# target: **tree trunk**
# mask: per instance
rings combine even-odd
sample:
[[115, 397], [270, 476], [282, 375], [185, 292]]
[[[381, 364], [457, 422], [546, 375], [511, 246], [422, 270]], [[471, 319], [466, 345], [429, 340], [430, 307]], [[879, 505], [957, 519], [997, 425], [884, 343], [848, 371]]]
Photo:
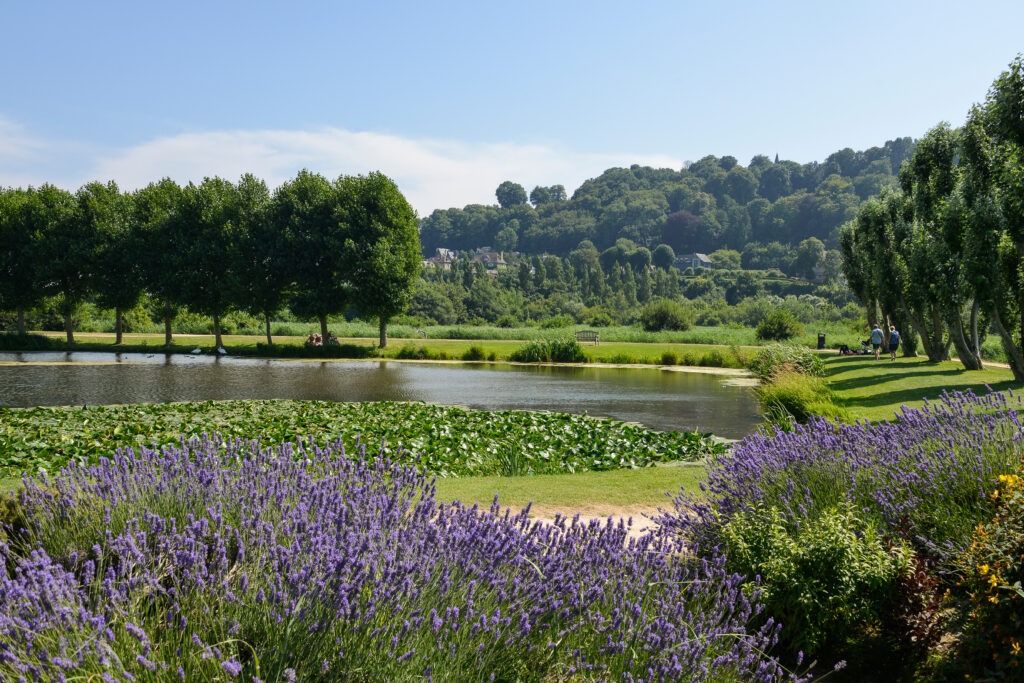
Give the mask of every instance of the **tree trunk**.
[[74, 344], [73, 329], [72, 316], [68, 313], [65, 317], [65, 322], [66, 342], [69, 347]]
[[980, 360], [981, 358], [981, 350], [978, 323], [979, 320], [980, 306], [978, 301], [975, 297], [972, 307], [970, 321], [971, 345]]
[[172, 331], [171, 327], [172, 317], [170, 302], [165, 302], [164, 316], [165, 338], [165, 346], [171, 346], [172, 342]]
[[214, 314], [213, 317], [215, 340], [215, 350], [219, 350], [223, 345], [221, 335], [221, 331], [218, 314]]
[[123, 343], [123, 315], [121, 307], [115, 307], [115, 328], [116, 336], [115, 345], [119, 345]]
[[322, 344], [326, 345], [328, 332], [327, 327], [327, 319], [326, 315], [320, 315], [319, 317], [321, 330], [321, 334]]
[[267, 342], [268, 346], [272, 346], [273, 344], [271, 336], [271, 325], [270, 316], [269, 314], [265, 316], [265, 325]]
[[25, 326], [25, 313], [24, 309], [19, 307], [17, 310], [17, 327], [19, 335], [26, 335]]
[[952, 342], [957, 351], [957, 355], [966, 370], [982, 370], [982, 365], [980, 359], [971, 349], [964, 333], [963, 325], [958, 312], [952, 312], [948, 323], [949, 331]]
[[1007, 355], [1012, 373], [1016, 381], [1024, 381], [1024, 357], [1021, 353], [1021, 349], [1017, 347], [1012, 335], [1005, 327], [1002, 322], [999, 314], [998, 309], [993, 309], [993, 325], [1001, 338], [1004, 350]]
[[381, 316], [379, 320], [379, 348], [385, 348], [387, 345], [387, 317]]
[[943, 333], [945, 326], [937, 307], [933, 305], [931, 310], [932, 318], [932, 331], [934, 342], [935, 357], [929, 355], [929, 361], [943, 361], [949, 359], [948, 351], [950, 344], [950, 339], [943, 340]]

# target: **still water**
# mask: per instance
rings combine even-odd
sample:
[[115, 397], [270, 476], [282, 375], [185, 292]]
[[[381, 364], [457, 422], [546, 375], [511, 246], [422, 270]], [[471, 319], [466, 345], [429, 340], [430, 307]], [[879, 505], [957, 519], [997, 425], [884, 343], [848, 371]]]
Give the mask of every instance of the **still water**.
[[638, 369], [418, 363], [387, 361], [291, 361], [179, 355], [42, 352], [38, 353], [0, 353], [0, 406], [85, 405], [240, 399], [310, 399], [340, 401], [396, 400], [465, 405], [472, 408], [492, 410], [523, 409], [583, 413], [642, 423], [654, 429], [709, 431], [725, 438], [739, 438], [750, 433], [760, 419], [754, 394], [748, 387], [732, 385], [727, 376], [690, 372]]

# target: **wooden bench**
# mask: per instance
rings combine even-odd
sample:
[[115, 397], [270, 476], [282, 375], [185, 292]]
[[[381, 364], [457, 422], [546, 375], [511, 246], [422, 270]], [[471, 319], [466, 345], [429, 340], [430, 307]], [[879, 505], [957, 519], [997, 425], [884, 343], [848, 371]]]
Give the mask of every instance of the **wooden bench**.
[[580, 330], [575, 333], [575, 337], [578, 342], [593, 342], [595, 345], [599, 345], [599, 332], [594, 330]]

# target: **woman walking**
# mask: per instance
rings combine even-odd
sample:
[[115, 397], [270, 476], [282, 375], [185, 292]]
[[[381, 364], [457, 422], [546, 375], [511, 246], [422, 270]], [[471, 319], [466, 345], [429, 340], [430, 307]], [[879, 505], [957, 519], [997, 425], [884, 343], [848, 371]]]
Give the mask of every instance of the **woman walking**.
[[889, 344], [889, 349], [891, 357], [891, 361], [896, 361], [896, 354], [900, 341], [900, 336], [894, 325], [890, 325]]

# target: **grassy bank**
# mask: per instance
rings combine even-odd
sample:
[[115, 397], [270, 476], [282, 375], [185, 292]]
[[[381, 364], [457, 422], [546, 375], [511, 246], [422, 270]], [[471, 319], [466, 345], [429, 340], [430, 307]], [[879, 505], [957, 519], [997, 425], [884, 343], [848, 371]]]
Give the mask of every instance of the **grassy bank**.
[[[388, 348], [378, 350], [375, 340], [356, 337], [339, 337], [341, 349], [308, 349], [303, 345], [307, 337], [276, 337], [274, 347], [268, 347], [256, 337], [245, 335], [225, 335], [222, 340], [229, 355], [252, 357], [318, 357], [438, 359], [487, 359], [505, 361], [533, 337], [522, 339], [404, 339], [392, 336]], [[599, 345], [585, 344], [584, 350], [589, 362], [629, 364], [665, 364], [740, 368], [752, 354], [751, 348], [744, 347], [662, 341], [602, 341]], [[114, 334], [79, 334], [70, 351], [90, 352], [189, 353], [197, 347], [207, 353], [212, 352], [213, 337], [208, 335], [176, 335], [170, 347], [163, 347], [163, 335], [137, 334], [125, 335], [125, 344], [114, 345]], [[51, 341], [51, 350], [68, 350], [59, 333], [44, 333]], [[569, 330], [560, 330], [558, 335], [546, 335], [542, 338], [554, 338], [571, 334]]]
[[992, 390], [999, 391], [1021, 388], [1024, 384], [1015, 382], [1009, 369], [989, 366], [980, 371], [966, 371], [959, 362], [953, 361], [934, 363], [923, 357], [913, 358], [898, 357], [894, 363], [885, 357], [877, 362], [872, 356], [846, 356], [830, 355], [825, 358], [826, 377], [837, 403], [848, 410], [854, 419], [883, 420], [891, 419], [901, 406], [920, 407], [928, 400], [937, 399], [943, 391], [952, 392], [970, 390], [979, 395], [985, 394]]

